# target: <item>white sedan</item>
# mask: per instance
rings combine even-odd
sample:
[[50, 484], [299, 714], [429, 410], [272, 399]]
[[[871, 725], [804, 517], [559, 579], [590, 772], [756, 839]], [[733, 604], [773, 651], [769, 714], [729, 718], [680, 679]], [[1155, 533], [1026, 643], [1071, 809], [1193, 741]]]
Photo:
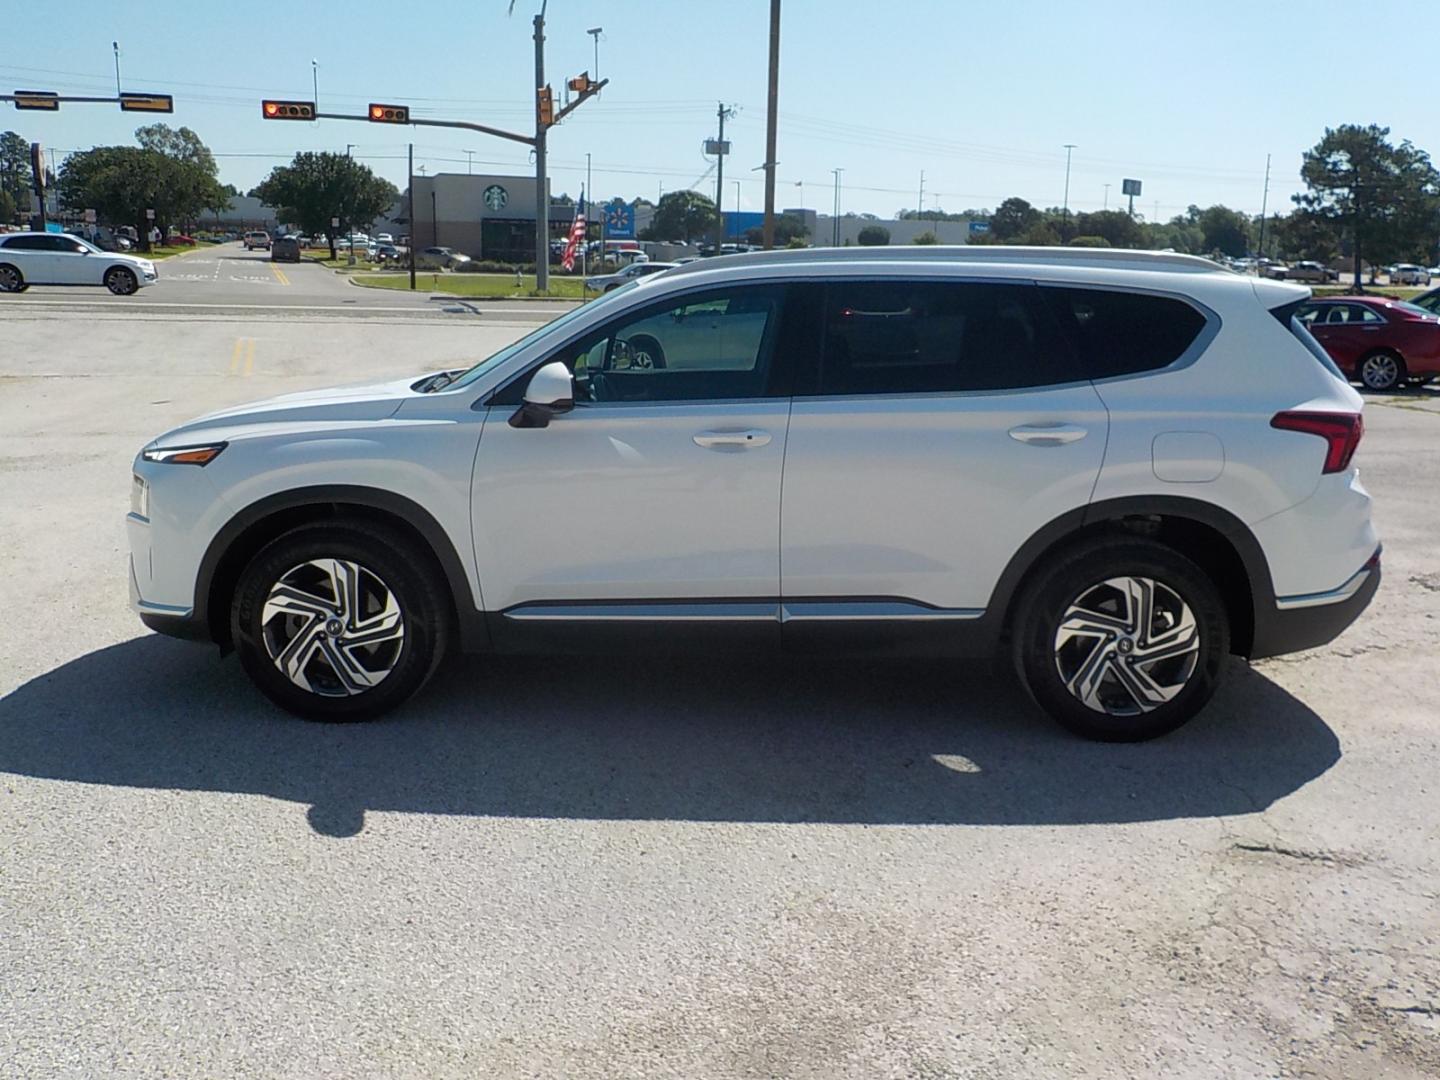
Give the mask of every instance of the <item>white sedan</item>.
[[44, 232], [24, 232], [0, 237], [0, 292], [22, 292], [31, 285], [103, 285], [116, 295], [129, 295], [156, 281], [158, 276], [155, 266], [150, 260], [137, 256], [104, 251], [73, 235]]

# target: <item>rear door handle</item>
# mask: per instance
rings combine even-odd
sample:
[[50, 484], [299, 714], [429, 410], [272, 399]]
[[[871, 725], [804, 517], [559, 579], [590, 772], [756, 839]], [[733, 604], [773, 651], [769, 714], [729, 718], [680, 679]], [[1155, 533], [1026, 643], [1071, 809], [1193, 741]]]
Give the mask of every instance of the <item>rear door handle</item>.
[[744, 449], [765, 446], [772, 440], [769, 432], [759, 429], [744, 429], [735, 431], [703, 431], [692, 436], [695, 444], [703, 448], [726, 449]]
[[1010, 429], [1008, 433], [1012, 439], [1029, 445], [1044, 446], [1058, 446], [1078, 441], [1087, 435], [1087, 429], [1080, 425], [1058, 423], [1046, 425], [1021, 425]]

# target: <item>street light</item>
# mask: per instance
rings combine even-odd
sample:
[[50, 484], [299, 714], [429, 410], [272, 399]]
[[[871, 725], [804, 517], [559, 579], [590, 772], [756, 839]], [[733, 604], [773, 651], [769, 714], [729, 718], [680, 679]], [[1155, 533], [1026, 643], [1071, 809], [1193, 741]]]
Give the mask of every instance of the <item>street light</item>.
[[586, 33], [592, 36], [594, 47], [594, 64], [593, 69], [595, 81], [599, 82], [598, 63], [598, 42], [603, 31], [603, 27], [595, 27], [587, 29]]
[[318, 60], [312, 57], [312, 99], [315, 103], [316, 110], [318, 113]]
[[1064, 144], [1064, 148], [1067, 150], [1064, 195], [1064, 199], [1062, 209], [1062, 218], [1068, 225], [1068, 192], [1070, 179], [1071, 157], [1073, 150], [1077, 144]]

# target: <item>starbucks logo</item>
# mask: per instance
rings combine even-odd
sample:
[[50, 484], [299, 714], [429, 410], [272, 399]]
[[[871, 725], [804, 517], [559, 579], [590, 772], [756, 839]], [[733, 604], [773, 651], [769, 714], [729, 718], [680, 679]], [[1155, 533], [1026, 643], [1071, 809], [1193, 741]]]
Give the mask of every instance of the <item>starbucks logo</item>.
[[508, 194], [505, 188], [495, 183], [486, 188], [483, 193], [483, 200], [486, 206], [493, 211], [502, 210], [508, 204]]

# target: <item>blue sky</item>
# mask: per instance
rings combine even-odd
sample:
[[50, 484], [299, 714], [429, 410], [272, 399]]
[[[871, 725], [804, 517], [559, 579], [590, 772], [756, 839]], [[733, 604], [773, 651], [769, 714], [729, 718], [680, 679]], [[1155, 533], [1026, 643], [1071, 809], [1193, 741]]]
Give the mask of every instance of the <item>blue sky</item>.
[[[1015, 193], [1041, 205], [1059, 205], [1065, 181], [1065, 143], [1074, 143], [1069, 205], [1084, 210], [1119, 205], [1122, 177], [1144, 180], [1138, 211], [1167, 218], [1196, 202], [1259, 211], [1267, 152], [1273, 155], [1270, 206], [1285, 209], [1298, 184], [1299, 157], [1330, 124], [1375, 122], [1440, 155], [1436, 66], [1440, 5], [1418, 2], [1367, 15], [1363, 6], [1340, 2], [1027, 0], [980, 4], [956, 0], [783, 0], [778, 202], [830, 210], [834, 167], [843, 169], [843, 209], [881, 214], [916, 205], [922, 168], [928, 209], [990, 206]], [[178, 105], [169, 122], [194, 128], [218, 156], [223, 180], [247, 189], [299, 149], [347, 149], [401, 186], [408, 140], [428, 172], [465, 172], [468, 148], [476, 171], [527, 172], [527, 148], [480, 135], [343, 122], [285, 123], [260, 119], [261, 94], [310, 98], [313, 60], [317, 60], [321, 109], [360, 112], [368, 101], [410, 103], [415, 115], [472, 120], [522, 131], [530, 123], [533, 79], [531, 20], [541, 0], [482, 0], [289, 0], [148, 0], [138, 3], [50, 0], [47, 30], [0, 40], [0, 85], [75, 93], [114, 93], [113, 39], [120, 42], [124, 90], [172, 92]], [[741, 107], [728, 129], [735, 150], [726, 165], [725, 206], [752, 209], [761, 208], [766, 84], [767, 0], [550, 0], [546, 75], [558, 93], [565, 77], [595, 65], [588, 27], [603, 26], [598, 72], [613, 84], [550, 133], [553, 190], [578, 193], [590, 152], [598, 194], [628, 197], [693, 186], [714, 194], [700, 142], [714, 131], [717, 100]], [[60, 151], [128, 141], [141, 118], [107, 105], [71, 105], [56, 116], [1, 107], [0, 125]]]

